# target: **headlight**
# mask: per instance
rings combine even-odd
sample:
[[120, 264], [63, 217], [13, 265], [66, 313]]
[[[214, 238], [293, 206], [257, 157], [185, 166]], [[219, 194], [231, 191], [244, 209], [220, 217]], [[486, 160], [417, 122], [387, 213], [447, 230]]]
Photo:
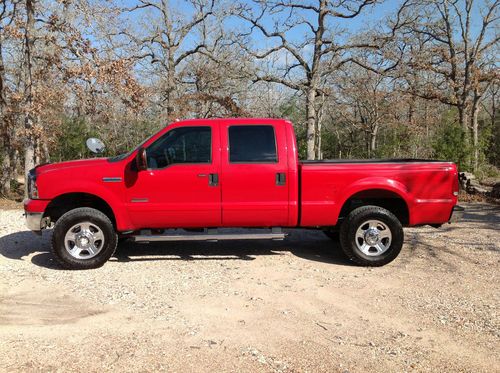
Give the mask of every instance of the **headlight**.
[[35, 171], [33, 168], [28, 174], [28, 197], [31, 199], [38, 199], [39, 197], [38, 190], [36, 182], [36, 176]]

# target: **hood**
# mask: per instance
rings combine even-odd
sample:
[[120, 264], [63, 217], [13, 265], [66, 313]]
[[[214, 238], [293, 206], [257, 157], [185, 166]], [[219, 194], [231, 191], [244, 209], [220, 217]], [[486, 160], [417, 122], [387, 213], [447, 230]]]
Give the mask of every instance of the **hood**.
[[108, 158], [94, 158], [92, 159], [86, 159], [67, 161], [63, 162], [43, 164], [36, 167], [35, 169], [37, 175], [43, 174], [48, 172], [66, 169], [70, 168], [87, 167], [98, 167], [109, 164]]

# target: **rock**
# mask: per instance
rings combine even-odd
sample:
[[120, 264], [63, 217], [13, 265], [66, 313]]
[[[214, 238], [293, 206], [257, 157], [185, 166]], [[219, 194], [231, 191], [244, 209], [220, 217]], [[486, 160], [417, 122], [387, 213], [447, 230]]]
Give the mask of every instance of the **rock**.
[[496, 198], [500, 198], [500, 182], [497, 182], [496, 184], [492, 186], [492, 189], [490, 193], [491, 197]]
[[475, 175], [471, 173], [467, 172], [460, 172], [460, 176], [461, 178], [470, 179], [476, 179]]
[[207, 345], [207, 346], [212, 347], [213, 345], [217, 345], [217, 342], [213, 340], [207, 340], [205, 341]]
[[500, 198], [500, 179], [496, 178], [489, 178], [480, 183], [472, 173], [466, 172], [459, 172], [459, 179], [462, 190], [463, 189], [470, 194], [489, 194], [495, 198]]
[[497, 184], [500, 184], [500, 177], [488, 177], [481, 180], [481, 184], [486, 186], [493, 187]]
[[467, 185], [470, 180], [476, 179], [475, 175], [472, 174], [468, 172], [460, 172], [459, 175], [459, 180], [462, 187], [462, 189], [467, 189]]
[[468, 179], [466, 185], [466, 190], [468, 193], [475, 194], [486, 194], [491, 192], [492, 188], [490, 187], [484, 186], [480, 184], [477, 180], [473, 179]]

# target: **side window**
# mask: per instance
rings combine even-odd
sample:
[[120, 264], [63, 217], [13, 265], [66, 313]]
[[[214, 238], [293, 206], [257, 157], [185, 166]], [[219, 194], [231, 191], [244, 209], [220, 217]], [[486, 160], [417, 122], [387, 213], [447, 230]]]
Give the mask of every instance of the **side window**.
[[152, 169], [160, 169], [175, 164], [211, 163], [211, 127], [182, 127], [176, 128], [168, 132], [157, 140], [150, 146], [146, 149], [148, 167]]
[[250, 163], [255, 162], [270, 163], [277, 162], [276, 143], [274, 129], [271, 125], [256, 125], [244, 126], [233, 126], [229, 127], [229, 161], [233, 163]]

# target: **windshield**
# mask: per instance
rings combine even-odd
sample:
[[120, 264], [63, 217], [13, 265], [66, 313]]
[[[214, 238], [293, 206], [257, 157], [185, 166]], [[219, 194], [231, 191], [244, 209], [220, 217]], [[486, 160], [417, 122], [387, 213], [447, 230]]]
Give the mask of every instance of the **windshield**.
[[144, 140], [137, 146], [135, 147], [130, 151], [126, 153], [121, 154], [113, 157], [109, 157], [108, 160], [108, 161], [113, 162], [121, 161], [121, 160], [125, 159], [131, 155], [135, 150], [141, 147], [150, 139], [155, 135], [156, 135], [156, 133], [148, 137]]

